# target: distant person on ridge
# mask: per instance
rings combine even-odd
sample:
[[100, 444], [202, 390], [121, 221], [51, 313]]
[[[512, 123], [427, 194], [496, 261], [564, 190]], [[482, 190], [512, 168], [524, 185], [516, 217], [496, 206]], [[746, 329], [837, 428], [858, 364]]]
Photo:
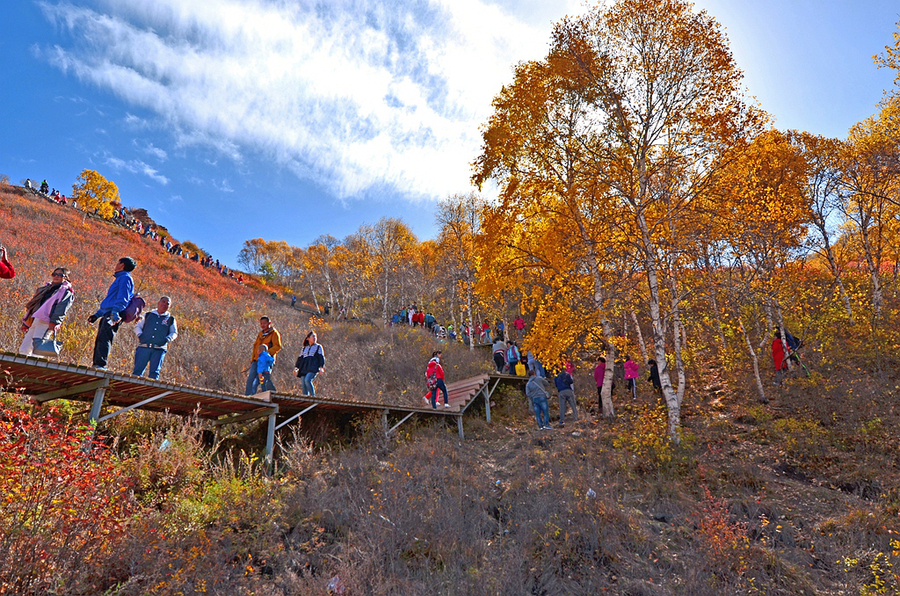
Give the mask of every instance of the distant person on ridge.
[[252, 359], [248, 371], [248, 376], [245, 391], [245, 395], [250, 396], [255, 394], [258, 381], [257, 361], [259, 353], [259, 347], [264, 344], [267, 346], [267, 352], [274, 360], [282, 347], [280, 334], [275, 328], [272, 322], [268, 316], [264, 316], [259, 319], [260, 327], [260, 331], [254, 343], [252, 351]]
[[29, 356], [33, 355], [34, 339], [43, 339], [48, 333], [57, 331], [74, 301], [74, 294], [69, 279], [69, 270], [58, 266], [51, 274], [52, 281], [38, 288], [26, 305], [26, 313], [22, 320], [21, 330], [26, 333], [19, 350], [19, 354]]
[[317, 336], [315, 332], [310, 331], [305, 338], [301, 352], [296, 362], [294, 371], [297, 377], [301, 379], [302, 389], [302, 394], [306, 396], [315, 396], [315, 387], [313, 382], [318, 374], [324, 372], [324, 366], [325, 360], [323, 347], [317, 341]]
[[168, 310], [171, 304], [171, 299], [167, 296], [163, 296], [158, 300], [157, 308], [142, 316], [133, 329], [139, 340], [139, 346], [135, 349], [133, 376], [142, 376], [149, 365], [148, 378], [158, 380], [162, 363], [166, 355], [168, 344], [176, 339], [178, 334], [176, 320]]
[[15, 269], [8, 259], [6, 246], [0, 246], [0, 279], [11, 279], [15, 277]]
[[106, 296], [95, 313], [88, 318], [90, 324], [100, 320], [93, 353], [93, 366], [101, 370], [107, 369], [110, 350], [114, 339], [122, 321], [122, 315], [134, 295], [134, 284], [130, 273], [136, 268], [136, 263], [131, 257], [121, 257], [117, 263], [114, 270], [115, 279], [109, 288]]

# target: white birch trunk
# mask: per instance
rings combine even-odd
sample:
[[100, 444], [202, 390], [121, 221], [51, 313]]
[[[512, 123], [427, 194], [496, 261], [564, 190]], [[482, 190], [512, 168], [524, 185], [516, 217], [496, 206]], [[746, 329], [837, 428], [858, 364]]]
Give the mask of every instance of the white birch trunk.
[[607, 345], [606, 354], [606, 365], [602, 384], [600, 397], [602, 414], [606, 419], [612, 421], [616, 418], [612, 396], [612, 387], [615, 369], [616, 347], [610, 340], [612, 333], [608, 318], [604, 317], [600, 320]]
[[644, 253], [644, 262], [648, 281], [649, 295], [649, 310], [655, 355], [658, 363], [661, 389], [668, 410], [668, 432], [671, 440], [680, 445], [680, 403], [676, 392], [671, 383], [665, 346], [665, 330], [663, 325], [660, 304], [660, 294], [658, 274], [656, 259], [657, 255], [657, 250], [650, 237], [650, 233], [643, 215], [638, 214], [636, 219], [641, 231]]
[[633, 307], [630, 311], [630, 315], [635, 328], [636, 334], [638, 339], [639, 347], [644, 364], [648, 361], [648, 357], [647, 348], [635, 310]]
[[753, 367], [754, 376], [760, 400], [763, 403], [768, 403], [768, 399], [765, 393], [764, 386], [760, 374], [757, 354], [753, 347], [748, 334], [743, 324], [743, 320], [739, 318], [738, 322], [749, 353], [750, 354]]

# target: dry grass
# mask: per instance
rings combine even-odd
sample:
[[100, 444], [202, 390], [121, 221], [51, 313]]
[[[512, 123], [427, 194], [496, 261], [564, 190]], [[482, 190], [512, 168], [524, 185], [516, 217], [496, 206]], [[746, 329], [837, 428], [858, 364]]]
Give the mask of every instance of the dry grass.
[[[563, 431], [537, 432], [521, 392], [497, 395], [492, 424], [467, 417], [465, 442], [444, 421], [410, 420], [388, 440], [374, 418], [357, 418], [340, 427], [310, 417], [281, 436], [276, 478], [260, 474], [260, 430], [229, 436], [213, 450], [203, 443], [203, 427], [158, 416], [125, 416], [108, 430], [118, 436], [113, 459], [121, 482], [140, 505], [123, 531], [98, 547], [90, 587], [67, 567], [58, 594], [323, 594], [337, 575], [347, 594], [542, 595], [900, 594], [895, 565], [900, 564], [900, 478], [897, 471], [897, 379], [848, 360], [839, 341], [816, 351], [812, 379], [792, 378], [767, 406], [758, 405], [743, 367], [691, 370], [692, 385], [684, 406], [684, 442], [678, 447], [661, 439], [662, 421], [645, 386], [637, 403], [618, 399], [619, 419], [613, 424], [596, 421], [596, 397], [588, 371], [577, 371], [579, 401], [593, 415]], [[289, 373], [303, 333], [315, 326], [328, 356], [319, 394], [357, 399], [418, 403], [424, 364], [437, 343], [421, 331], [312, 321], [266, 296], [163, 253], [114, 228], [81, 222], [55, 206], [4, 194], [0, 233], [22, 273], [0, 293], [0, 346], [14, 348], [17, 313], [50, 264], [66, 253], [80, 299], [66, 330], [66, 354], [84, 363], [94, 331], [83, 322], [95, 295], [105, 291], [112, 262], [123, 251], [138, 257], [146, 287], [173, 293], [183, 331], [163, 369], [165, 377], [200, 386], [241, 390], [258, 314], [272, 313], [286, 341], [285, 353], [276, 366], [275, 382], [282, 390], [299, 387]], [[445, 346], [445, 363], [450, 381], [489, 369], [488, 354]], [[29, 219], [67, 227], [65, 251], [13, 223]], [[128, 372], [132, 344], [126, 334], [116, 341], [114, 367]], [[696, 357], [695, 362], [715, 363], [716, 357]]]

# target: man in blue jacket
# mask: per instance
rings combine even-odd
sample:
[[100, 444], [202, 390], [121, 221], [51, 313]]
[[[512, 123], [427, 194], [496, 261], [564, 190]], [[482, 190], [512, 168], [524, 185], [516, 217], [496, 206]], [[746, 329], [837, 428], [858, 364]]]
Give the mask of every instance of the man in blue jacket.
[[149, 366], [148, 378], [158, 380], [162, 363], [167, 351], [168, 343], [177, 338], [177, 327], [175, 319], [168, 310], [171, 304], [169, 296], [164, 296], [159, 299], [157, 308], [144, 315], [136, 325], [134, 331], [140, 340], [135, 352], [135, 363], [132, 375], [137, 376], [143, 376], [144, 370]]
[[93, 353], [93, 366], [101, 370], [106, 370], [111, 346], [122, 320], [123, 313], [134, 295], [134, 285], [131, 275], [137, 264], [131, 257], [123, 257], [118, 261], [114, 271], [115, 280], [109, 288], [106, 296], [95, 313], [88, 318], [90, 324], [100, 320]]

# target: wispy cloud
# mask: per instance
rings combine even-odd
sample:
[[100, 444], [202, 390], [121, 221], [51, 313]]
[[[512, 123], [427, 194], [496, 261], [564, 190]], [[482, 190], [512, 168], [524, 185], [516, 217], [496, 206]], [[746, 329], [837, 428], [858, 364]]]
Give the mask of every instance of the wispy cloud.
[[77, 40], [69, 47], [44, 48], [39, 53], [58, 68], [115, 93], [127, 103], [156, 113], [173, 133], [177, 147], [207, 146], [238, 162], [246, 151], [260, 152], [301, 176], [331, 188], [340, 197], [356, 196], [372, 188], [392, 188], [409, 196], [438, 196], [468, 187], [469, 165], [480, 147], [479, 126], [490, 115], [490, 100], [509, 79], [515, 62], [544, 55], [550, 23], [528, 24], [513, 16], [512, 9], [483, 0], [333, 0], [329, 2], [261, 0], [163, 0], [129, 3], [95, 0], [96, 10], [63, 3], [42, 2], [44, 13]]
[[107, 156], [103, 163], [117, 170], [124, 170], [136, 174], [142, 174], [163, 185], [167, 185], [170, 181], [167, 177], [160, 173], [154, 168], [141, 160], [125, 160], [112, 156]]
[[134, 139], [132, 144], [144, 153], [152, 156], [161, 161], [165, 161], [169, 158], [167, 152], [160, 148], [154, 146], [152, 142], [146, 142], [142, 141], [140, 142], [136, 139]]
[[227, 179], [222, 179], [221, 183], [215, 180], [211, 181], [213, 187], [222, 192], [233, 193], [234, 189], [230, 185]]

